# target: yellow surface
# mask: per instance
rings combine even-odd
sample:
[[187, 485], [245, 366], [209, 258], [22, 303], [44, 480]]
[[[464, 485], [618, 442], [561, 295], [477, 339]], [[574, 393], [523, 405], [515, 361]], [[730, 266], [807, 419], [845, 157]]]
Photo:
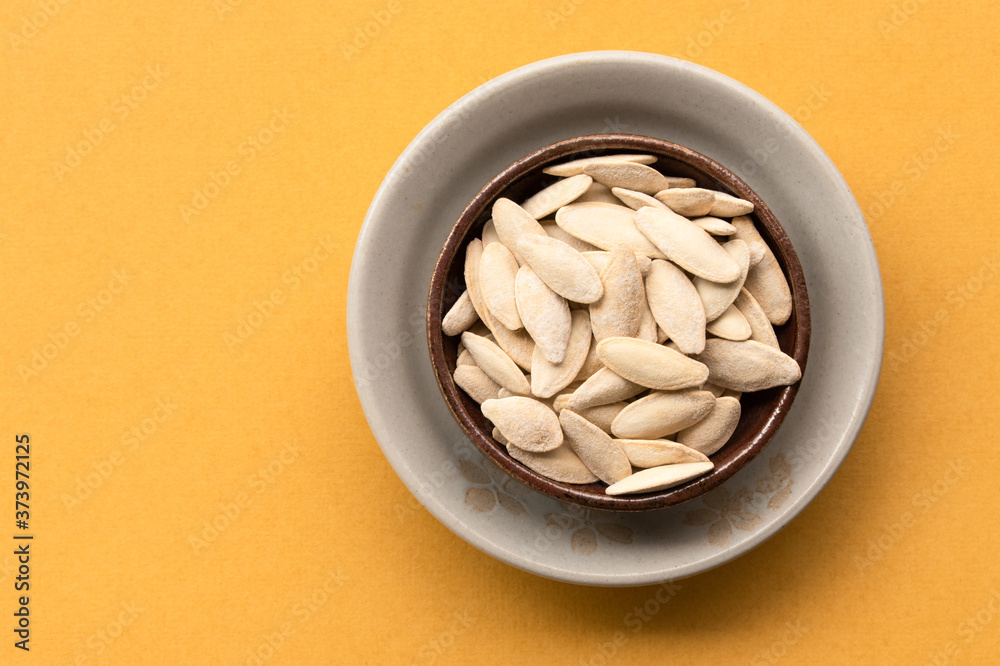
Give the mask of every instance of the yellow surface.
[[[204, 0], [194, 3], [129, 3], [118, 0], [8, 0], [0, 11], [0, 269], [3, 310], [0, 495], [0, 663], [82, 664], [711, 663], [991, 664], [1000, 650], [997, 479], [998, 258], [995, 190], [998, 17], [992, 3], [713, 1], [689, 4], [560, 0], [505, 3], [370, 1], [347, 3]], [[635, 633], [627, 614], [656, 595], [656, 588], [593, 589], [547, 581], [504, 565], [468, 546], [420, 508], [386, 463], [366, 425], [350, 380], [344, 327], [349, 263], [362, 218], [385, 172], [415, 134], [447, 105], [488, 78], [548, 56], [597, 48], [640, 50], [687, 57], [746, 83], [794, 115], [831, 155], [867, 213], [881, 263], [888, 315], [886, 364], [872, 414], [851, 456], [827, 489], [790, 527], [742, 559], [689, 580]], [[31, 436], [31, 652], [14, 649], [14, 437]]]

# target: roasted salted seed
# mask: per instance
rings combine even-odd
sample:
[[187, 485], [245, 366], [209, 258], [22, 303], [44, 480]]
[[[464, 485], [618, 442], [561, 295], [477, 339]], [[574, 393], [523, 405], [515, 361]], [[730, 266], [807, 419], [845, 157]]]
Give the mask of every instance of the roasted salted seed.
[[702, 390], [707, 391], [711, 393], [717, 398], [723, 395], [725, 389], [710, 382], [707, 382], [702, 386]]
[[641, 468], [649, 468], [669, 464], [700, 462], [708, 462], [706, 455], [684, 445], [669, 440], [657, 439], [653, 440], [633, 439], [616, 439], [615, 442], [623, 449], [633, 466]]
[[630, 439], [655, 439], [673, 434], [693, 425], [706, 416], [713, 409], [716, 399], [710, 392], [697, 390], [654, 392], [629, 404], [614, 420], [611, 430], [616, 437]]
[[483, 414], [497, 427], [507, 440], [522, 450], [538, 453], [555, 449], [563, 443], [563, 435], [558, 418], [550, 408], [539, 401], [526, 397], [510, 397], [484, 401], [481, 406]]
[[658, 342], [658, 335], [659, 327], [653, 315], [648, 303], [648, 291], [647, 293], [647, 300], [642, 303], [640, 323], [635, 336], [637, 339], [649, 341], [654, 343]]
[[590, 176], [582, 174], [559, 180], [527, 199], [521, 206], [527, 213], [537, 219], [541, 218], [552, 213], [562, 206], [571, 203], [587, 191], [593, 180]]
[[565, 441], [589, 469], [600, 479], [606, 483], [613, 484], [629, 476], [632, 471], [628, 458], [622, 449], [611, 438], [608, 434], [578, 414], [564, 409], [559, 416], [559, 421], [565, 434]]
[[567, 177], [578, 175], [583, 173], [586, 166], [605, 163], [622, 163], [653, 164], [657, 159], [654, 155], [640, 154], [617, 154], [579, 159], [543, 168], [543, 173], [556, 176]]
[[767, 247], [762, 241], [752, 240], [747, 244], [750, 251], [750, 266], [751, 268], [759, 264], [766, 254], [767, 250]]
[[[612, 253], [608, 251], [601, 250], [584, 252], [583, 254], [599, 274], [604, 270], [611, 261]], [[648, 273], [651, 265], [651, 260], [647, 255], [637, 254], [635, 256], [637, 266], [641, 275], [645, 277]]]
[[560, 363], [564, 360], [571, 330], [571, 314], [567, 301], [545, 284], [528, 265], [520, 267], [515, 280], [515, 298], [521, 320], [525, 328], [547, 359], [553, 363]]
[[709, 212], [710, 215], [714, 216], [731, 218], [736, 216], [747, 215], [753, 212], [754, 206], [751, 202], [725, 193], [716, 191], [714, 194], [715, 200]]
[[523, 370], [530, 371], [533, 352], [535, 344], [531, 337], [523, 328], [512, 331], [501, 325], [496, 324], [492, 334], [497, 345]]
[[709, 381], [725, 388], [743, 392], [751, 392], [773, 387], [793, 384], [801, 378], [801, 371], [798, 364], [793, 358], [766, 344], [751, 340], [739, 342], [715, 338], [707, 340], [704, 352], [693, 357], [707, 366], [709, 371]]
[[610, 203], [608, 204], [620, 205], [620, 200], [612, 193], [611, 189], [602, 184], [595, 181], [586, 192], [577, 199], [575, 203], [593, 202]]
[[485, 401], [498, 398], [501, 387], [476, 365], [464, 365], [457, 366], [453, 376], [455, 383], [461, 388], [475, 401], [480, 404]]
[[446, 336], [456, 336], [467, 329], [474, 324], [479, 317], [469, 296], [468, 290], [465, 290], [458, 299], [448, 311], [442, 321], [442, 330]]
[[676, 265], [664, 260], [654, 260], [645, 283], [649, 307], [657, 324], [677, 345], [682, 352], [687, 354], [700, 352], [705, 345], [706, 315], [702, 301], [696, 288], [684, 273]]
[[736, 341], [741, 341], [749, 339], [751, 335], [751, 328], [745, 317], [742, 314], [734, 305], [730, 305], [719, 317], [707, 324], [707, 331], [713, 335], [729, 340]]
[[517, 241], [526, 234], [547, 235], [537, 220], [518, 205], [509, 199], [501, 198], [494, 203], [492, 211], [495, 229], [500, 240], [514, 255], [519, 264], [523, 264], [523, 260], [519, 255], [516, 249]]
[[626, 245], [637, 254], [653, 258], [665, 258], [663, 252], [654, 245], [637, 228], [635, 222], [635, 211], [625, 206], [599, 202], [577, 202], [560, 208], [555, 217], [557, 224], [568, 233], [603, 250], [611, 251], [621, 244]]
[[735, 300], [741, 288], [749, 270], [749, 251], [745, 242], [737, 238], [726, 243], [722, 247], [737, 263], [740, 268], [740, 275], [738, 279], [729, 283], [719, 283], [695, 277], [692, 281], [703, 303], [707, 322], [711, 322], [720, 316]]
[[[765, 244], [765, 256], [748, 273], [744, 286], [755, 298], [768, 317], [772, 324], [779, 325], [784, 324], [792, 313], [792, 298], [789, 286], [773, 252]], [[737, 229], [737, 237], [747, 242], [754, 240], [764, 243], [749, 217], [742, 216], [733, 219], [733, 224]]]
[[499, 346], [487, 339], [467, 331], [462, 334], [462, 342], [475, 360], [477, 366], [483, 370], [494, 382], [516, 394], [528, 394], [530, 390], [530, 385], [527, 379], [514, 362]]
[[696, 462], [665, 465], [639, 471], [606, 489], [606, 493], [613, 496], [657, 491], [675, 486], [702, 475], [714, 468], [714, 464], [710, 462]]
[[714, 191], [693, 187], [691, 188], [669, 188], [655, 193], [655, 198], [675, 213], [688, 217], [699, 217], [708, 215], [715, 200]]
[[464, 276], [469, 297], [476, 312], [484, 325], [490, 329], [496, 325], [482, 298], [479, 281], [480, 266], [484, 248], [481, 239], [474, 239], [467, 244], [464, 268]]
[[598, 273], [587, 259], [578, 251], [562, 241], [546, 236], [532, 235], [524, 235], [518, 242], [518, 251], [537, 276], [559, 295], [571, 301], [579, 303], [589, 304], [599, 299], [603, 293], [603, 287]]
[[500, 324], [510, 330], [516, 330], [522, 327], [514, 297], [514, 282], [519, 266], [513, 254], [501, 243], [492, 243], [485, 246], [480, 262], [479, 287], [483, 301], [494, 319]]
[[622, 163], [601, 163], [584, 166], [584, 173], [592, 177], [597, 181], [611, 188], [619, 187], [648, 194], [653, 194], [670, 187], [670, 182], [657, 170], [641, 164], [620, 162]]
[[644, 206], [665, 207], [664, 204], [648, 194], [636, 191], [618, 187], [610, 189], [614, 195], [633, 210], [638, 210]]
[[530, 382], [532, 394], [540, 398], [549, 398], [560, 392], [575, 380], [587, 357], [592, 337], [589, 312], [581, 310], [571, 312], [571, 330], [564, 360], [558, 364], [551, 363], [536, 345], [533, 355]]
[[468, 350], [463, 347], [462, 351], [458, 354], [456, 362], [456, 366], [467, 365], [475, 365], [475, 361], [473, 360], [471, 355]]
[[509, 442], [506, 446], [509, 455], [537, 473], [555, 481], [574, 484], [588, 484], [598, 481], [598, 477], [593, 474], [572, 450], [565, 444], [553, 450], [542, 453], [534, 453], [520, 449]]
[[485, 223], [481, 236], [484, 247], [494, 242], [500, 242], [499, 236], [497, 234], [492, 218]]
[[738, 279], [740, 275], [740, 267], [732, 258], [709, 234], [689, 220], [667, 209], [644, 207], [635, 213], [635, 226], [674, 263], [690, 273], [713, 281], [725, 283]]
[[739, 399], [732, 397], [719, 397], [710, 413], [694, 425], [679, 432], [676, 437], [679, 442], [707, 456], [712, 455], [722, 448], [728, 441], [737, 427], [741, 414], [741, 405]]
[[692, 219], [692, 222], [704, 230], [711, 235], [716, 236], [731, 236], [736, 234], [736, 229], [730, 223], [715, 217], [706, 216]]
[[774, 329], [763, 310], [750, 293], [743, 287], [735, 300], [734, 304], [744, 316], [750, 327], [751, 331], [750, 339], [764, 343], [776, 349], [780, 349]]
[[617, 402], [605, 405], [601, 405], [577, 410], [570, 410], [577, 413], [606, 433], [611, 434], [611, 426], [615, 419], [629, 404], [625, 402]]
[[548, 236], [562, 241], [582, 253], [596, 251], [600, 251], [597, 247], [592, 245], [573, 236], [565, 231], [553, 220], [542, 220], [540, 223]]
[[603, 286], [603, 296], [590, 305], [591, 323], [595, 338], [599, 341], [608, 337], [621, 336], [634, 336], [637, 332], [642, 318], [642, 304], [645, 299], [643, 283], [633, 252], [623, 245], [613, 250], [611, 260], [599, 276]]
[[597, 356], [596, 347], [598, 343], [596, 339], [592, 336], [589, 350], [586, 359], [574, 381], [583, 382], [605, 366], [603, 364]]
[[630, 381], [618, 375], [613, 371], [606, 367], [599, 370], [582, 384], [571, 396], [568, 401], [568, 406], [575, 411], [579, 411], [583, 409], [627, 400], [646, 390], [643, 386]]
[[597, 349], [598, 357], [612, 370], [619, 375], [637, 384], [659, 390], [673, 390], [701, 386], [709, 377], [709, 370], [703, 364], [665, 346], [633, 338], [621, 337], [610, 337], [600, 342]]
[[564, 393], [557, 396], [553, 399], [553, 409], [557, 414], [563, 410], [568, 408], [569, 403], [572, 397], [572, 393]]

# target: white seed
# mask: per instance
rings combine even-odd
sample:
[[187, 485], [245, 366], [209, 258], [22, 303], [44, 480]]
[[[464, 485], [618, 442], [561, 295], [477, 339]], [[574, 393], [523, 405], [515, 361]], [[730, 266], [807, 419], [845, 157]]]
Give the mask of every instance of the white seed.
[[712, 455], [722, 448], [728, 441], [737, 427], [741, 414], [741, 405], [739, 399], [731, 397], [719, 397], [709, 414], [696, 424], [677, 433], [677, 440], [682, 444], [702, 453], [707, 456]]
[[717, 398], [723, 395], [725, 389], [710, 382], [707, 382], [703, 385], [702, 390], [707, 391], [711, 393]]
[[599, 480], [566, 444], [551, 451], [540, 453], [534, 453], [523, 450], [509, 443], [505, 446], [510, 456], [537, 473], [555, 481], [574, 484], [588, 484]]
[[764, 343], [776, 349], [780, 348], [774, 329], [763, 310], [751, 294], [743, 287], [735, 300], [734, 304], [744, 316], [750, 326], [751, 332], [750, 339]]
[[529, 214], [525, 210], [509, 199], [501, 198], [494, 203], [492, 211], [495, 228], [500, 241], [513, 253], [519, 264], [523, 264], [523, 259], [519, 255], [516, 249], [516, 245], [521, 236], [528, 234], [547, 235], [541, 225]]
[[495, 224], [492, 218], [485, 223], [481, 236], [484, 248], [490, 244], [496, 242], [501, 242], [496, 231]]
[[[612, 252], [601, 250], [584, 252], [583, 255], [591, 264], [600, 275], [610, 262], [612, 256]], [[648, 274], [651, 264], [651, 260], [647, 255], [637, 254], [635, 256], [637, 266], [641, 275], [644, 276]]]
[[559, 422], [562, 426], [566, 442], [589, 469], [600, 479], [606, 483], [613, 484], [629, 476], [632, 471], [631, 466], [625, 453], [605, 432], [579, 415], [569, 410], [563, 410], [559, 416]]
[[553, 220], [542, 220], [540, 223], [548, 236], [562, 241], [582, 253], [600, 250], [596, 247], [573, 236], [564, 230]]
[[539, 401], [526, 397], [511, 397], [484, 401], [481, 406], [483, 414], [497, 427], [507, 440], [522, 450], [538, 453], [555, 449], [563, 443], [563, 435], [558, 418], [550, 408]]
[[593, 164], [612, 163], [627, 163], [650, 164], [656, 162], [656, 156], [645, 154], [614, 154], [587, 158], [583, 158], [543, 168], [543, 173], [550, 175], [565, 177], [573, 176], [583, 173], [585, 167]]
[[469, 296], [468, 290], [465, 290], [448, 311], [442, 321], [442, 330], [446, 336], [456, 336], [467, 329], [474, 324], [479, 317]]
[[662, 260], [654, 260], [645, 284], [649, 307], [657, 324], [677, 345], [683, 353], [698, 353], [705, 347], [706, 315], [699, 293], [694, 285], [682, 271], [670, 262]]
[[774, 387], [793, 384], [801, 378], [801, 371], [797, 362], [779, 350], [760, 342], [749, 340], [738, 342], [716, 338], [707, 340], [705, 351], [694, 357], [708, 367], [710, 381], [725, 388], [745, 392], [756, 391]]
[[611, 428], [612, 424], [617, 417], [629, 404], [625, 402], [618, 402], [605, 405], [601, 405], [577, 410], [570, 410], [577, 413], [606, 433], [611, 434]]
[[522, 328], [513, 332], [502, 325], [496, 324], [492, 332], [496, 343], [520, 368], [526, 371], [530, 371], [533, 352], [535, 344], [529, 333]]
[[579, 373], [587, 357], [592, 337], [589, 312], [580, 310], [571, 313], [571, 330], [564, 360], [558, 364], [551, 363], [543, 354], [540, 347], [536, 345], [533, 356], [530, 381], [532, 394], [540, 398], [549, 398], [555, 395], [573, 382]]
[[635, 439], [616, 439], [615, 442], [623, 449], [632, 465], [639, 468], [649, 468], [663, 465], [696, 462], [705, 462], [709, 460], [706, 455], [684, 445], [669, 440], [657, 439], [653, 440]]
[[617, 374], [637, 384], [659, 390], [673, 390], [701, 386], [709, 377], [709, 370], [703, 364], [665, 346], [633, 338], [619, 337], [610, 337], [600, 342], [597, 349], [598, 357]]
[[473, 360], [471, 355], [468, 350], [463, 347], [462, 351], [458, 355], [456, 362], [456, 366], [467, 365], [475, 365], [475, 361]]
[[510, 330], [516, 330], [522, 327], [514, 297], [514, 283], [518, 268], [518, 263], [513, 254], [501, 243], [491, 243], [484, 248], [480, 261], [479, 288], [483, 301], [493, 318], [500, 324]]
[[595, 180], [611, 188], [618, 187], [641, 192], [648, 194], [653, 194], [669, 187], [671, 183], [658, 171], [648, 166], [634, 163], [603, 163], [588, 165], [584, 168], [584, 172]]
[[607, 267], [601, 272], [600, 277], [603, 287], [603, 296], [590, 305], [591, 323], [595, 338], [600, 341], [608, 337], [619, 336], [634, 336], [638, 330], [642, 315], [642, 304], [645, 299], [643, 283], [633, 252], [625, 246], [620, 246], [612, 252], [612, 257]]
[[562, 206], [571, 203], [587, 191], [593, 181], [591, 177], [581, 174], [557, 181], [527, 199], [521, 206], [528, 214], [537, 219], [541, 218], [552, 213]]
[[751, 268], [760, 263], [766, 255], [767, 251], [767, 247], [763, 242], [756, 240], [752, 240], [748, 242], [748, 247], [750, 251], [750, 266]]
[[672, 261], [682, 268], [691, 273], [709, 280], [726, 283], [738, 279], [740, 275], [740, 267], [724, 249], [705, 231], [687, 219], [669, 210], [650, 207], [644, 207], [635, 213], [635, 223], [637, 228]]
[[622, 244], [626, 245], [638, 255], [644, 255], [651, 258], [663, 258], [667, 256], [639, 231], [635, 222], [636, 212], [626, 206], [597, 202], [577, 202], [560, 208], [555, 217], [557, 224], [568, 233], [601, 249], [609, 251]]
[[553, 399], [553, 410], [558, 414], [564, 409], [568, 409], [569, 403], [572, 397], [573, 393], [564, 393], [557, 396]]
[[741, 341], [749, 339], [752, 333], [750, 325], [740, 311], [734, 305], [730, 305], [719, 317], [707, 324], [707, 331], [715, 336], [729, 340], [736, 341]]
[[710, 210], [709, 214], [715, 216], [732, 218], [736, 216], [747, 215], [753, 212], [754, 208], [753, 203], [726, 193], [714, 191], [715, 200]]
[[700, 217], [708, 215], [715, 200], [714, 192], [701, 188], [693, 187], [691, 188], [669, 188], [655, 193], [655, 198], [675, 213], [688, 217]]
[[636, 191], [618, 187], [610, 189], [614, 195], [633, 210], [637, 210], [645, 206], [662, 207], [666, 207], [664, 204], [648, 194]]
[[611, 430], [616, 437], [630, 439], [655, 439], [673, 434], [693, 425], [706, 416], [713, 409], [716, 399], [710, 392], [697, 390], [654, 392], [629, 404], [613, 421]]
[[627, 400], [643, 392], [647, 388], [628, 380], [618, 375], [613, 371], [606, 367], [599, 370], [582, 384], [571, 396], [568, 401], [569, 408], [578, 411], [588, 408]]
[[[749, 271], [744, 285], [755, 298], [768, 317], [772, 324], [779, 325], [783, 324], [789, 319], [792, 309], [792, 298], [789, 286], [773, 252], [765, 244], [765, 256]], [[742, 216], [733, 219], [733, 224], [737, 229], [737, 237], [747, 242], [751, 240], [763, 241], [749, 217]]]
[[607, 203], [616, 205], [620, 205], [620, 200], [612, 193], [611, 189], [604, 185], [595, 181], [593, 182], [588, 190], [576, 200], [576, 203], [594, 202]]
[[484, 251], [483, 242], [479, 239], [474, 239], [467, 244], [464, 268], [464, 276], [469, 297], [477, 314], [485, 326], [491, 329], [496, 325], [482, 298], [479, 281], [481, 259]]
[[647, 298], [641, 305], [641, 316], [639, 326], [635, 336], [638, 339], [657, 343], [659, 327], [653, 315], [648, 303], [648, 291]]
[[715, 217], [706, 216], [704, 217], [698, 217], [690, 220], [695, 224], [713, 236], [731, 236], [736, 234], [736, 229], [730, 223]]
[[571, 329], [571, 315], [567, 301], [549, 288], [534, 272], [531, 268], [525, 265], [520, 268], [515, 278], [515, 299], [522, 322], [525, 328], [547, 359], [553, 363], [560, 363], [564, 360]]
[[715, 467], [712, 462], [701, 462], [699, 463], [684, 463], [660, 466], [640, 471], [607, 488], [606, 493], [613, 496], [657, 491], [675, 486], [702, 475]]
[[581, 382], [587, 379], [604, 367], [603, 362], [598, 358], [596, 349], [598, 342], [592, 335], [589, 351], [583, 365], [575, 380]]
[[664, 176], [668, 184], [668, 188], [692, 188], [696, 186], [696, 182], [693, 178], [670, 176]]
[[462, 334], [462, 341], [478, 366], [496, 383], [517, 394], [526, 394], [530, 392], [530, 386], [526, 378], [514, 362], [499, 346], [485, 338], [467, 331]]
[[709, 323], [719, 317], [735, 300], [745, 280], [749, 270], [749, 251], [745, 242], [737, 238], [722, 245], [723, 249], [736, 261], [740, 268], [740, 275], [738, 279], [729, 283], [719, 283], [696, 277], [692, 281], [704, 306], [706, 319]]
[[578, 251], [564, 242], [547, 236], [525, 235], [518, 241], [518, 250], [528, 266], [532, 268], [536, 275], [554, 291], [568, 300], [585, 304], [592, 303], [600, 298], [603, 293], [603, 287], [598, 273], [587, 259]]
[[461, 365], [457, 367], [453, 375], [455, 383], [461, 388], [475, 401], [480, 404], [484, 401], [497, 398], [501, 387], [495, 382], [478, 366], [474, 365]]

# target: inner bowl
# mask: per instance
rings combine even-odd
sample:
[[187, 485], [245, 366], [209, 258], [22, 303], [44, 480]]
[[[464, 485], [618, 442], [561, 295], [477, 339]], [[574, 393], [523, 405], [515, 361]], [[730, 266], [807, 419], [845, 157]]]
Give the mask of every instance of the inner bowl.
[[459, 337], [445, 336], [440, 328], [443, 316], [465, 290], [464, 260], [467, 243], [481, 235], [484, 224], [491, 218], [492, 205], [500, 196], [519, 202], [560, 178], [542, 173], [543, 168], [557, 162], [608, 154], [639, 153], [656, 155], [657, 161], [650, 166], [667, 175], [694, 178], [697, 187], [725, 192], [754, 203], [755, 209], [751, 216], [755, 227], [775, 255], [790, 285], [793, 303], [792, 314], [785, 324], [774, 327], [781, 350], [796, 360], [804, 374], [810, 335], [809, 306], [803, 271], [790, 241], [772, 212], [748, 185], [720, 164], [703, 155], [676, 144], [652, 137], [616, 134], [602, 134], [574, 138], [551, 144], [517, 161], [493, 179], [470, 202], [450, 232], [437, 261], [431, 281], [427, 315], [429, 351], [436, 378], [449, 409], [467, 435], [481, 452], [507, 473], [536, 490], [557, 499], [595, 509], [629, 511], [659, 509], [689, 501], [718, 486], [758, 455], [773, 437], [790, 408], [800, 383], [742, 395], [740, 423], [727, 443], [709, 459], [716, 465], [711, 471], [688, 482], [665, 490], [633, 495], [611, 496], [605, 494], [606, 484], [567, 484], [546, 478], [513, 459], [492, 436], [493, 426], [480, 410], [480, 406], [455, 384], [453, 376], [456, 366]]

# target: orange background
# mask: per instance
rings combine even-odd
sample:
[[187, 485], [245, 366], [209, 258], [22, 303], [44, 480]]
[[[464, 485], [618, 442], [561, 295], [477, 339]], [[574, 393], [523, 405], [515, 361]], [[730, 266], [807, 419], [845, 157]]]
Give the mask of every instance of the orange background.
[[[385, 0], [345, 3], [208, 0], [182, 4], [84, 0], [9, 0], [0, 11], [0, 265], [3, 323], [0, 469], [13, 469], [14, 435], [29, 432], [32, 444], [32, 652], [13, 648], [13, 472], [0, 472], [0, 647], [0, 664], [247, 664], [280, 664], [513, 663], [594, 664], [618, 662], [980, 664], [994, 660], [1000, 646], [996, 437], [998, 251], [992, 192], [999, 141], [995, 128], [998, 15], [992, 3], [715, 0], [689, 5], [559, 0], [503, 4]], [[881, 263], [887, 308], [886, 363], [872, 413], [852, 454], [827, 489], [789, 527], [749, 555], [680, 584], [674, 597], [636, 634], [623, 623], [628, 613], [656, 595], [656, 588], [596, 589], [546, 581], [491, 559], [460, 540], [421, 509], [384, 460], [365, 422], [351, 382], [345, 331], [346, 278], [364, 211], [393, 161], [423, 126], [461, 95], [495, 75], [548, 56], [599, 49], [641, 50], [685, 57], [748, 84], [797, 118], [833, 158], [866, 213]]]

